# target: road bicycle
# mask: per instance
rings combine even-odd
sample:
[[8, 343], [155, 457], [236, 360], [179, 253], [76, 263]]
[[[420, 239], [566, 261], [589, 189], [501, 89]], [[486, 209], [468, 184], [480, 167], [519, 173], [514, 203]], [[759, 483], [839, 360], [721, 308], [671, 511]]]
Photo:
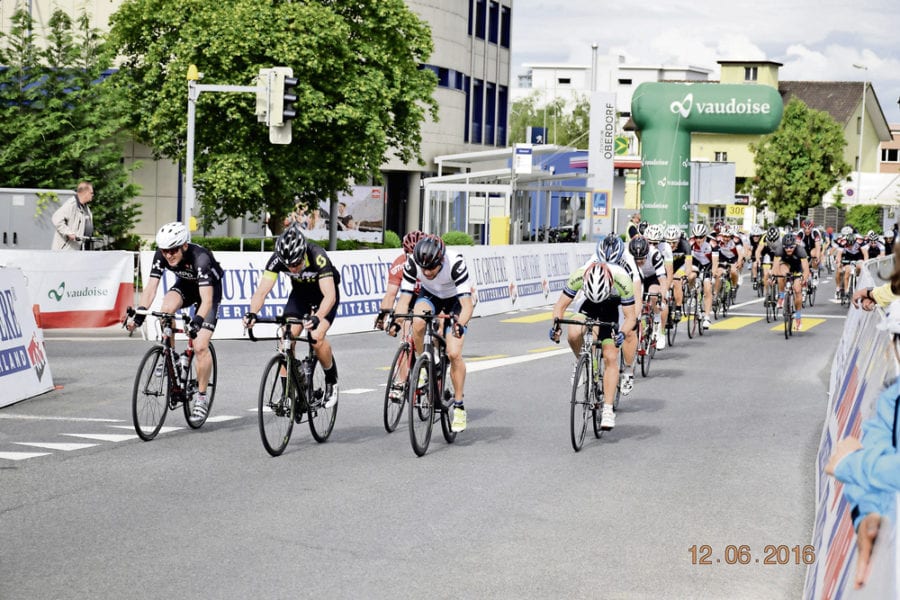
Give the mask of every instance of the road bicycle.
[[688, 293], [685, 294], [685, 315], [690, 314], [687, 325], [688, 334], [690, 338], [704, 335], [704, 330], [702, 326], [702, 318], [704, 302], [704, 282], [710, 278], [710, 271], [701, 268], [701, 272], [695, 277], [692, 285], [688, 284], [687, 287], [689, 291], [690, 301], [688, 305]]
[[812, 271], [803, 289], [803, 295], [804, 306], [813, 307], [815, 304], [815, 300], [819, 279], [818, 269]]
[[[198, 429], [206, 422], [215, 398], [217, 378], [217, 359], [215, 349], [211, 342], [208, 347], [212, 364], [207, 390], [207, 416], [195, 419], [192, 415], [199, 387], [194, 359], [193, 337], [187, 335], [186, 349], [180, 354], [176, 349], [175, 334], [184, 334], [191, 317], [183, 313], [179, 314], [135, 309], [129, 307], [123, 325], [137, 314], [150, 315], [159, 318], [155, 323], [159, 328], [160, 342], [155, 344], [146, 352], [139, 365], [134, 381], [132, 399], [132, 418], [135, 431], [142, 440], [149, 441], [156, 437], [163, 425], [169, 410], [176, 410], [181, 404], [187, 424], [194, 429]], [[180, 318], [182, 322], [181, 327], [177, 326]]]
[[[582, 326], [583, 330], [582, 349], [577, 359], [572, 386], [572, 392], [570, 404], [570, 437], [573, 448], [577, 453], [583, 446], [589, 422], [592, 422], [594, 435], [598, 439], [602, 437], [601, 418], [604, 401], [603, 380], [605, 373], [605, 363], [602, 355], [601, 340], [595, 339], [594, 328], [605, 325], [612, 328], [611, 335], [615, 336], [618, 330], [618, 323], [605, 322], [588, 318], [583, 320], [575, 319], [560, 319], [555, 323]], [[613, 409], [617, 408], [621, 393], [617, 382]], [[620, 351], [620, 365], [622, 360]]]
[[452, 383], [449, 379], [449, 360], [446, 354], [446, 344], [445, 335], [438, 329], [445, 323], [444, 332], [453, 318], [450, 314], [426, 312], [422, 314], [412, 313], [393, 315], [390, 327], [400, 326], [393, 321], [397, 318], [420, 319], [425, 322], [425, 327], [422, 350], [408, 373], [407, 393], [409, 429], [411, 445], [416, 455], [420, 457], [426, 453], [430, 443], [434, 422], [440, 420], [442, 432], [447, 443], [454, 443], [457, 433], [451, 429], [454, 396]]
[[856, 262], [848, 263], [851, 267], [849, 274], [845, 276], [844, 286], [841, 291], [840, 301], [842, 306], [849, 306], [857, 284], [857, 269]]
[[651, 304], [651, 300], [655, 299], [658, 303], [661, 299], [661, 294], [657, 293], [644, 293], [643, 298], [641, 314], [639, 318], [637, 355], [641, 366], [641, 373], [644, 378], [649, 374], [650, 368], [650, 363], [656, 352], [657, 348], [657, 343], [655, 334], [656, 326], [654, 319], [655, 314]]
[[[307, 330], [297, 335], [293, 335], [293, 326], [300, 325], [310, 317], [282, 317], [269, 319], [257, 318], [255, 324], [278, 324], [277, 336], [270, 338], [256, 338], [251, 327], [247, 331], [250, 341], [276, 341], [275, 355], [270, 358], [264, 370], [259, 388], [258, 403], [259, 431], [264, 448], [272, 456], [282, 455], [290, 439], [294, 423], [300, 424], [306, 419], [313, 437], [319, 443], [326, 442], [333, 430], [339, 403], [326, 409], [326, 391], [325, 372], [314, 351], [315, 341]], [[308, 347], [307, 355], [301, 359], [292, 348], [297, 342], [305, 342]]]
[[793, 297], [794, 295], [793, 283], [796, 277], [794, 273], [789, 273], [786, 275], [774, 275], [775, 278], [785, 278], [784, 295], [782, 305], [782, 314], [784, 325], [784, 331], [785, 339], [789, 339], [793, 334], [793, 317], [795, 310]]
[[390, 367], [384, 399], [383, 420], [385, 429], [389, 434], [396, 430], [403, 413], [409, 393], [410, 375], [415, 363], [415, 341], [410, 327], [406, 327], [402, 340], [395, 354]]
[[732, 265], [728, 263], [721, 264], [719, 291], [713, 296], [712, 309], [714, 317], [718, 320], [720, 314], [724, 318], [733, 299], [733, 285], [731, 279], [731, 273]]
[[766, 312], [766, 320], [768, 324], [777, 318], [778, 308], [778, 298], [777, 283], [774, 275], [767, 273], [765, 277], [767, 282], [766, 291], [764, 299], [764, 305]]

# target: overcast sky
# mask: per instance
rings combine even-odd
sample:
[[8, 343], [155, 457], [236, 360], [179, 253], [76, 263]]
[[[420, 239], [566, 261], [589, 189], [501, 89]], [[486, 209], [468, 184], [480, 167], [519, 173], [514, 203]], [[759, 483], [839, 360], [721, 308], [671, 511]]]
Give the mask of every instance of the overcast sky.
[[[718, 60], [768, 60], [782, 63], [780, 80], [859, 81], [870, 80], [888, 123], [900, 123], [900, 0], [733, 0], [649, 0], [645, 2], [608, 2], [601, 0], [514, 0], [512, 15], [512, 73], [514, 86], [518, 75], [524, 72], [523, 63], [559, 63], [591, 65], [591, 45], [597, 42], [599, 55], [614, 53], [624, 55], [628, 64], [690, 65], [711, 69], [710, 80], [720, 79]], [[866, 66], [867, 71], [852, 67], [854, 63]]]

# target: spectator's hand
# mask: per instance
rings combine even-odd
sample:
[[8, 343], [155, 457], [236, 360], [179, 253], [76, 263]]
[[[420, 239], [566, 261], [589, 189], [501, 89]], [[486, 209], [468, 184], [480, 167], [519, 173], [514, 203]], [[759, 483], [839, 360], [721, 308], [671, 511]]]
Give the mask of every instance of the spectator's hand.
[[861, 589], [866, 583], [871, 571], [871, 558], [872, 550], [880, 529], [881, 517], [878, 513], [870, 513], [863, 518], [858, 527], [857, 542], [858, 552], [857, 567], [854, 579], [854, 585], [855, 589]]
[[833, 476], [839, 462], [848, 455], [862, 448], [861, 442], [855, 437], [851, 436], [843, 439], [838, 442], [825, 468], [826, 473]]
[[385, 318], [393, 311], [381, 309], [379, 312], [375, 320], [374, 325], [374, 329], [384, 330]]
[[204, 321], [203, 317], [199, 315], [195, 315], [191, 320], [188, 325], [188, 329], [187, 333], [192, 339], [196, 337], [200, 330], [202, 326]]
[[251, 329], [254, 325], [256, 321], [257, 317], [256, 313], [249, 312], [244, 315], [242, 320], [245, 329]]

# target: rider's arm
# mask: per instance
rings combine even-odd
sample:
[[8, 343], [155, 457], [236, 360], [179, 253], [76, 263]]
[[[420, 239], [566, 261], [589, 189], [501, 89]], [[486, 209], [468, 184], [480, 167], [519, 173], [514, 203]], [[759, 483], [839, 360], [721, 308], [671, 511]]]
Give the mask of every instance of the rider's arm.
[[265, 298], [275, 285], [278, 277], [277, 273], [270, 271], [264, 271], [257, 287], [250, 301], [250, 313], [257, 313], [263, 306], [265, 302]]
[[160, 281], [160, 277], [149, 277], [139, 300], [139, 306], [148, 307], [152, 304], [157, 292]]
[[385, 294], [381, 301], [380, 310], [383, 311], [391, 311], [400, 289], [400, 284], [388, 284], [386, 290]]
[[457, 321], [464, 327], [468, 327], [474, 311], [474, 303], [471, 295], [467, 294], [459, 297], [461, 308]]
[[335, 306], [337, 299], [337, 295], [334, 278], [331, 276], [320, 276], [318, 280], [319, 288], [323, 297], [316, 312], [316, 316], [321, 320], [325, 319], [329, 313]]
[[207, 318], [213, 307], [214, 299], [213, 286], [200, 286], [198, 290], [200, 298], [200, 303], [195, 313], [197, 317]]

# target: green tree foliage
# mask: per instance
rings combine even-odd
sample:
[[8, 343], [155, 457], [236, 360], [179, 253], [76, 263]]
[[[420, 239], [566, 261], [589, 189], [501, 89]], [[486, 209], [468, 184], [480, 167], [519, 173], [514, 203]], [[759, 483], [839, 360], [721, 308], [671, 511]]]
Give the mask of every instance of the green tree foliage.
[[882, 235], [882, 207], [874, 205], [855, 205], [848, 212], [845, 219], [845, 224], [853, 226], [858, 231], [865, 235], [869, 231], [874, 231]]
[[122, 163], [124, 140], [121, 130], [123, 122], [121, 106], [108, 81], [103, 79], [104, 71], [110, 67], [113, 57], [83, 12], [75, 23], [67, 13], [56, 9], [47, 24], [45, 44], [38, 44], [35, 22], [26, 10], [20, 9], [13, 14], [11, 32], [0, 40], [0, 64], [8, 66], [0, 69], [0, 187], [72, 189], [82, 180], [92, 181], [96, 198], [92, 205], [96, 231], [124, 244], [140, 211], [132, 201], [139, 189], [129, 182], [129, 173]]
[[545, 142], [565, 146], [587, 148], [590, 123], [590, 100], [586, 97], [578, 97], [574, 107], [568, 109], [564, 99], [558, 97], [545, 105], [539, 105], [540, 94], [536, 92], [513, 103], [510, 112], [510, 132], [509, 141], [510, 145], [526, 142], [526, 127], [546, 127], [546, 137]]
[[432, 72], [418, 68], [431, 55], [432, 45], [429, 26], [408, 9], [402, 0], [313, 0], [302, 2], [243, 0], [125, 0], [111, 19], [111, 40], [124, 59], [117, 79], [131, 109], [130, 128], [160, 156], [183, 162], [186, 157], [187, 100], [186, 72], [192, 63], [204, 74], [202, 84], [254, 85], [260, 67], [289, 66], [299, 81], [292, 144], [270, 145], [267, 128], [254, 116], [255, 94], [202, 92], [196, 105], [194, 184], [206, 224], [266, 210], [278, 224], [298, 200], [311, 206], [348, 188], [352, 182], [380, 181], [380, 169], [391, 151], [402, 161], [420, 160], [421, 124], [426, 117], [437, 118], [437, 105], [432, 96], [437, 80]]
[[775, 132], [765, 136], [757, 143], [750, 143], [750, 149], [755, 153], [756, 177], [748, 180], [743, 187], [743, 191], [751, 193], [759, 207], [766, 206], [777, 214], [779, 224], [786, 224], [799, 214], [807, 214], [809, 208], [821, 203], [822, 196], [850, 173], [850, 166], [843, 160], [843, 149], [846, 143], [841, 127], [827, 113], [810, 109], [801, 101], [795, 98], [786, 105], [781, 124]]

